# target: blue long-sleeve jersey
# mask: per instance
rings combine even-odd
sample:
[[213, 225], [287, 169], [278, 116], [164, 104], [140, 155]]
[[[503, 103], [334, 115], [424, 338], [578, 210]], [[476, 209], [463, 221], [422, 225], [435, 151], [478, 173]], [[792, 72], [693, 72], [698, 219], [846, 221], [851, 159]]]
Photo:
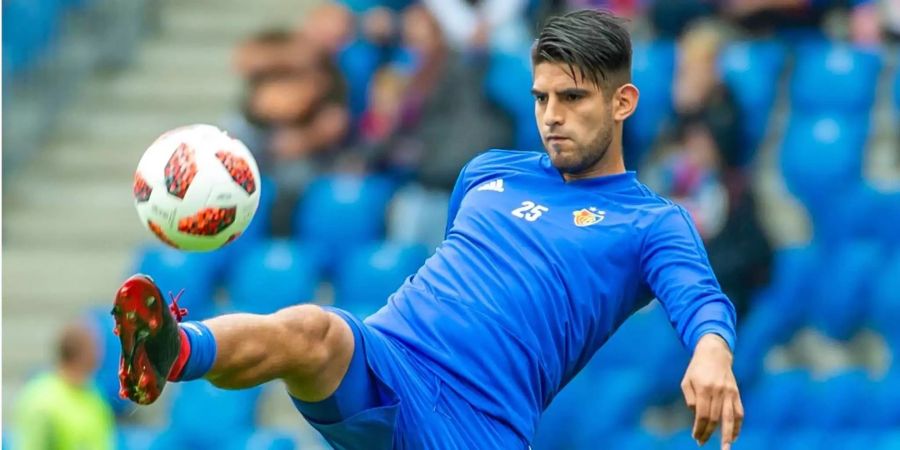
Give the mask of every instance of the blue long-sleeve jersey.
[[479, 410], [508, 424], [527, 441], [533, 436], [540, 415], [561, 388], [568, 383], [628, 316], [657, 296], [685, 345], [691, 349], [706, 332], [719, 334], [734, 348], [734, 308], [722, 292], [708, 263], [704, 247], [686, 211], [655, 194], [637, 180], [634, 172], [566, 182], [545, 153], [493, 150], [475, 157], [462, 171], [452, 194], [446, 238], [433, 256], [366, 323], [399, 341], [425, 361], [447, 384]]

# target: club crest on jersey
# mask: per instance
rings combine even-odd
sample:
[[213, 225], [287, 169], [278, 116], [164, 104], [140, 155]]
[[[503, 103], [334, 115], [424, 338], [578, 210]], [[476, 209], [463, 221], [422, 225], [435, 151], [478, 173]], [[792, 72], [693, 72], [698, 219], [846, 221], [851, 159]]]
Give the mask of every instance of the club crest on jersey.
[[574, 220], [574, 224], [579, 227], [586, 227], [601, 222], [605, 217], [605, 211], [599, 211], [595, 208], [585, 208], [573, 212]]

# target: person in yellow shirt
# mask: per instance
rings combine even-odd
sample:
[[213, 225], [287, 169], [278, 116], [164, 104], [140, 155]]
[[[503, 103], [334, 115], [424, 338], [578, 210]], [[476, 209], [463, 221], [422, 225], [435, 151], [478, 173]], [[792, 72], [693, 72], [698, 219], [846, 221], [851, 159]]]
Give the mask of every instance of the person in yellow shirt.
[[91, 329], [84, 323], [71, 323], [62, 330], [57, 347], [57, 363], [54, 370], [36, 377], [26, 384], [18, 399], [14, 413], [14, 423], [13, 450], [113, 450], [115, 446], [115, 421], [113, 412], [92, 383], [92, 376], [98, 363], [98, 347]]

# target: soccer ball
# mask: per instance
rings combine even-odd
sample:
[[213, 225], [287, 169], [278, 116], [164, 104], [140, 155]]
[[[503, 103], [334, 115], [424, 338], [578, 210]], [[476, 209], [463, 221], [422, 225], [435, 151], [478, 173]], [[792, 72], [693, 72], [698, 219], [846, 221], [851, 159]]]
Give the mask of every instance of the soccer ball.
[[212, 125], [191, 125], [172, 130], [161, 135], [144, 153], [135, 172], [133, 191], [135, 205], [141, 221], [161, 242], [178, 249], [192, 251], [208, 251], [220, 248], [236, 239], [248, 226], [256, 211], [260, 196], [260, 175], [253, 156], [244, 144]]

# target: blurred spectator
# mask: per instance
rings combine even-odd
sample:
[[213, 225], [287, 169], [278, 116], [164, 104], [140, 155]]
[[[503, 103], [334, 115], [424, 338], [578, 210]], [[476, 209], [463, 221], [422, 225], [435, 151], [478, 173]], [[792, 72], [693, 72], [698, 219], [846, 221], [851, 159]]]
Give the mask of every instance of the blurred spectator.
[[[399, 133], [384, 147], [385, 153], [378, 156], [380, 164], [410, 163], [415, 182], [398, 192], [390, 212], [388, 231], [391, 238], [401, 242], [421, 242], [433, 250], [442, 240], [449, 194], [463, 165], [476, 155], [490, 148], [506, 147], [511, 144], [513, 131], [510, 119], [483, 95], [484, 74], [487, 61], [466, 59], [459, 53], [447, 50], [435, 19], [427, 10], [412, 6], [404, 16], [404, 45], [413, 58], [413, 71], [402, 89], [404, 75], [396, 72], [384, 72], [372, 93], [385, 98], [374, 98], [373, 106], [383, 102], [389, 104], [388, 110], [393, 112], [395, 122], [400, 119]], [[395, 96], [403, 90], [402, 100]]]
[[98, 364], [98, 347], [96, 338], [87, 324], [79, 322], [67, 325], [61, 332], [57, 346], [57, 358], [55, 370], [34, 378], [23, 389], [14, 412], [15, 435], [14, 448], [22, 450], [50, 449], [57, 450], [111, 450], [115, 443], [114, 417], [112, 409], [104, 401], [100, 393], [91, 381]]
[[855, 43], [865, 45], [877, 44], [882, 39], [877, 0], [727, 0], [723, 9], [726, 14], [752, 32], [767, 32], [773, 30], [783, 33], [794, 39], [822, 38], [827, 19], [832, 12], [849, 8], [850, 22], [849, 39]]
[[284, 29], [271, 29], [260, 32], [240, 44], [235, 51], [234, 60], [234, 68], [238, 75], [245, 81], [254, 79], [271, 72], [308, 69], [314, 67], [321, 60], [321, 54], [314, 46], [304, 45], [291, 31]]
[[662, 195], [671, 199], [685, 208], [693, 219], [707, 250], [710, 262], [724, 291], [733, 301], [739, 318], [748, 310], [748, 303], [754, 291], [767, 282], [772, 256], [772, 249], [757, 216], [756, 201], [752, 192], [741, 177], [728, 177], [724, 170], [723, 160], [715, 138], [708, 126], [700, 121], [681, 127], [670, 142], [662, 147], [647, 173], [647, 183]]
[[649, 12], [649, 17], [659, 38], [666, 39], [675, 39], [682, 35], [695, 20], [711, 16], [716, 13], [717, 1], [709, 0], [667, 0], [653, 2]]
[[884, 28], [886, 33], [891, 40], [895, 42], [900, 42], [900, 0], [884, 0], [883, 4], [884, 12]]
[[719, 56], [723, 42], [723, 35], [720, 29], [710, 22], [703, 22], [691, 27], [678, 42], [677, 64], [675, 78], [673, 82], [673, 102], [675, 110], [675, 122], [682, 125], [698, 121], [707, 126], [715, 139], [717, 148], [721, 151], [727, 167], [732, 168], [742, 162], [738, 159], [746, 153], [742, 150], [740, 111], [730, 90], [722, 80], [718, 67]]
[[530, 36], [527, 15], [528, 0], [423, 0], [423, 3], [437, 19], [447, 41], [451, 47], [459, 51], [480, 51], [489, 49], [504, 52], [518, 52], [527, 45]]
[[323, 50], [330, 54], [336, 54], [346, 46], [353, 38], [356, 32], [355, 19], [351, 11], [346, 7], [340, 4], [331, 2], [324, 2], [305, 15], [298, 31], [302, 40]]

